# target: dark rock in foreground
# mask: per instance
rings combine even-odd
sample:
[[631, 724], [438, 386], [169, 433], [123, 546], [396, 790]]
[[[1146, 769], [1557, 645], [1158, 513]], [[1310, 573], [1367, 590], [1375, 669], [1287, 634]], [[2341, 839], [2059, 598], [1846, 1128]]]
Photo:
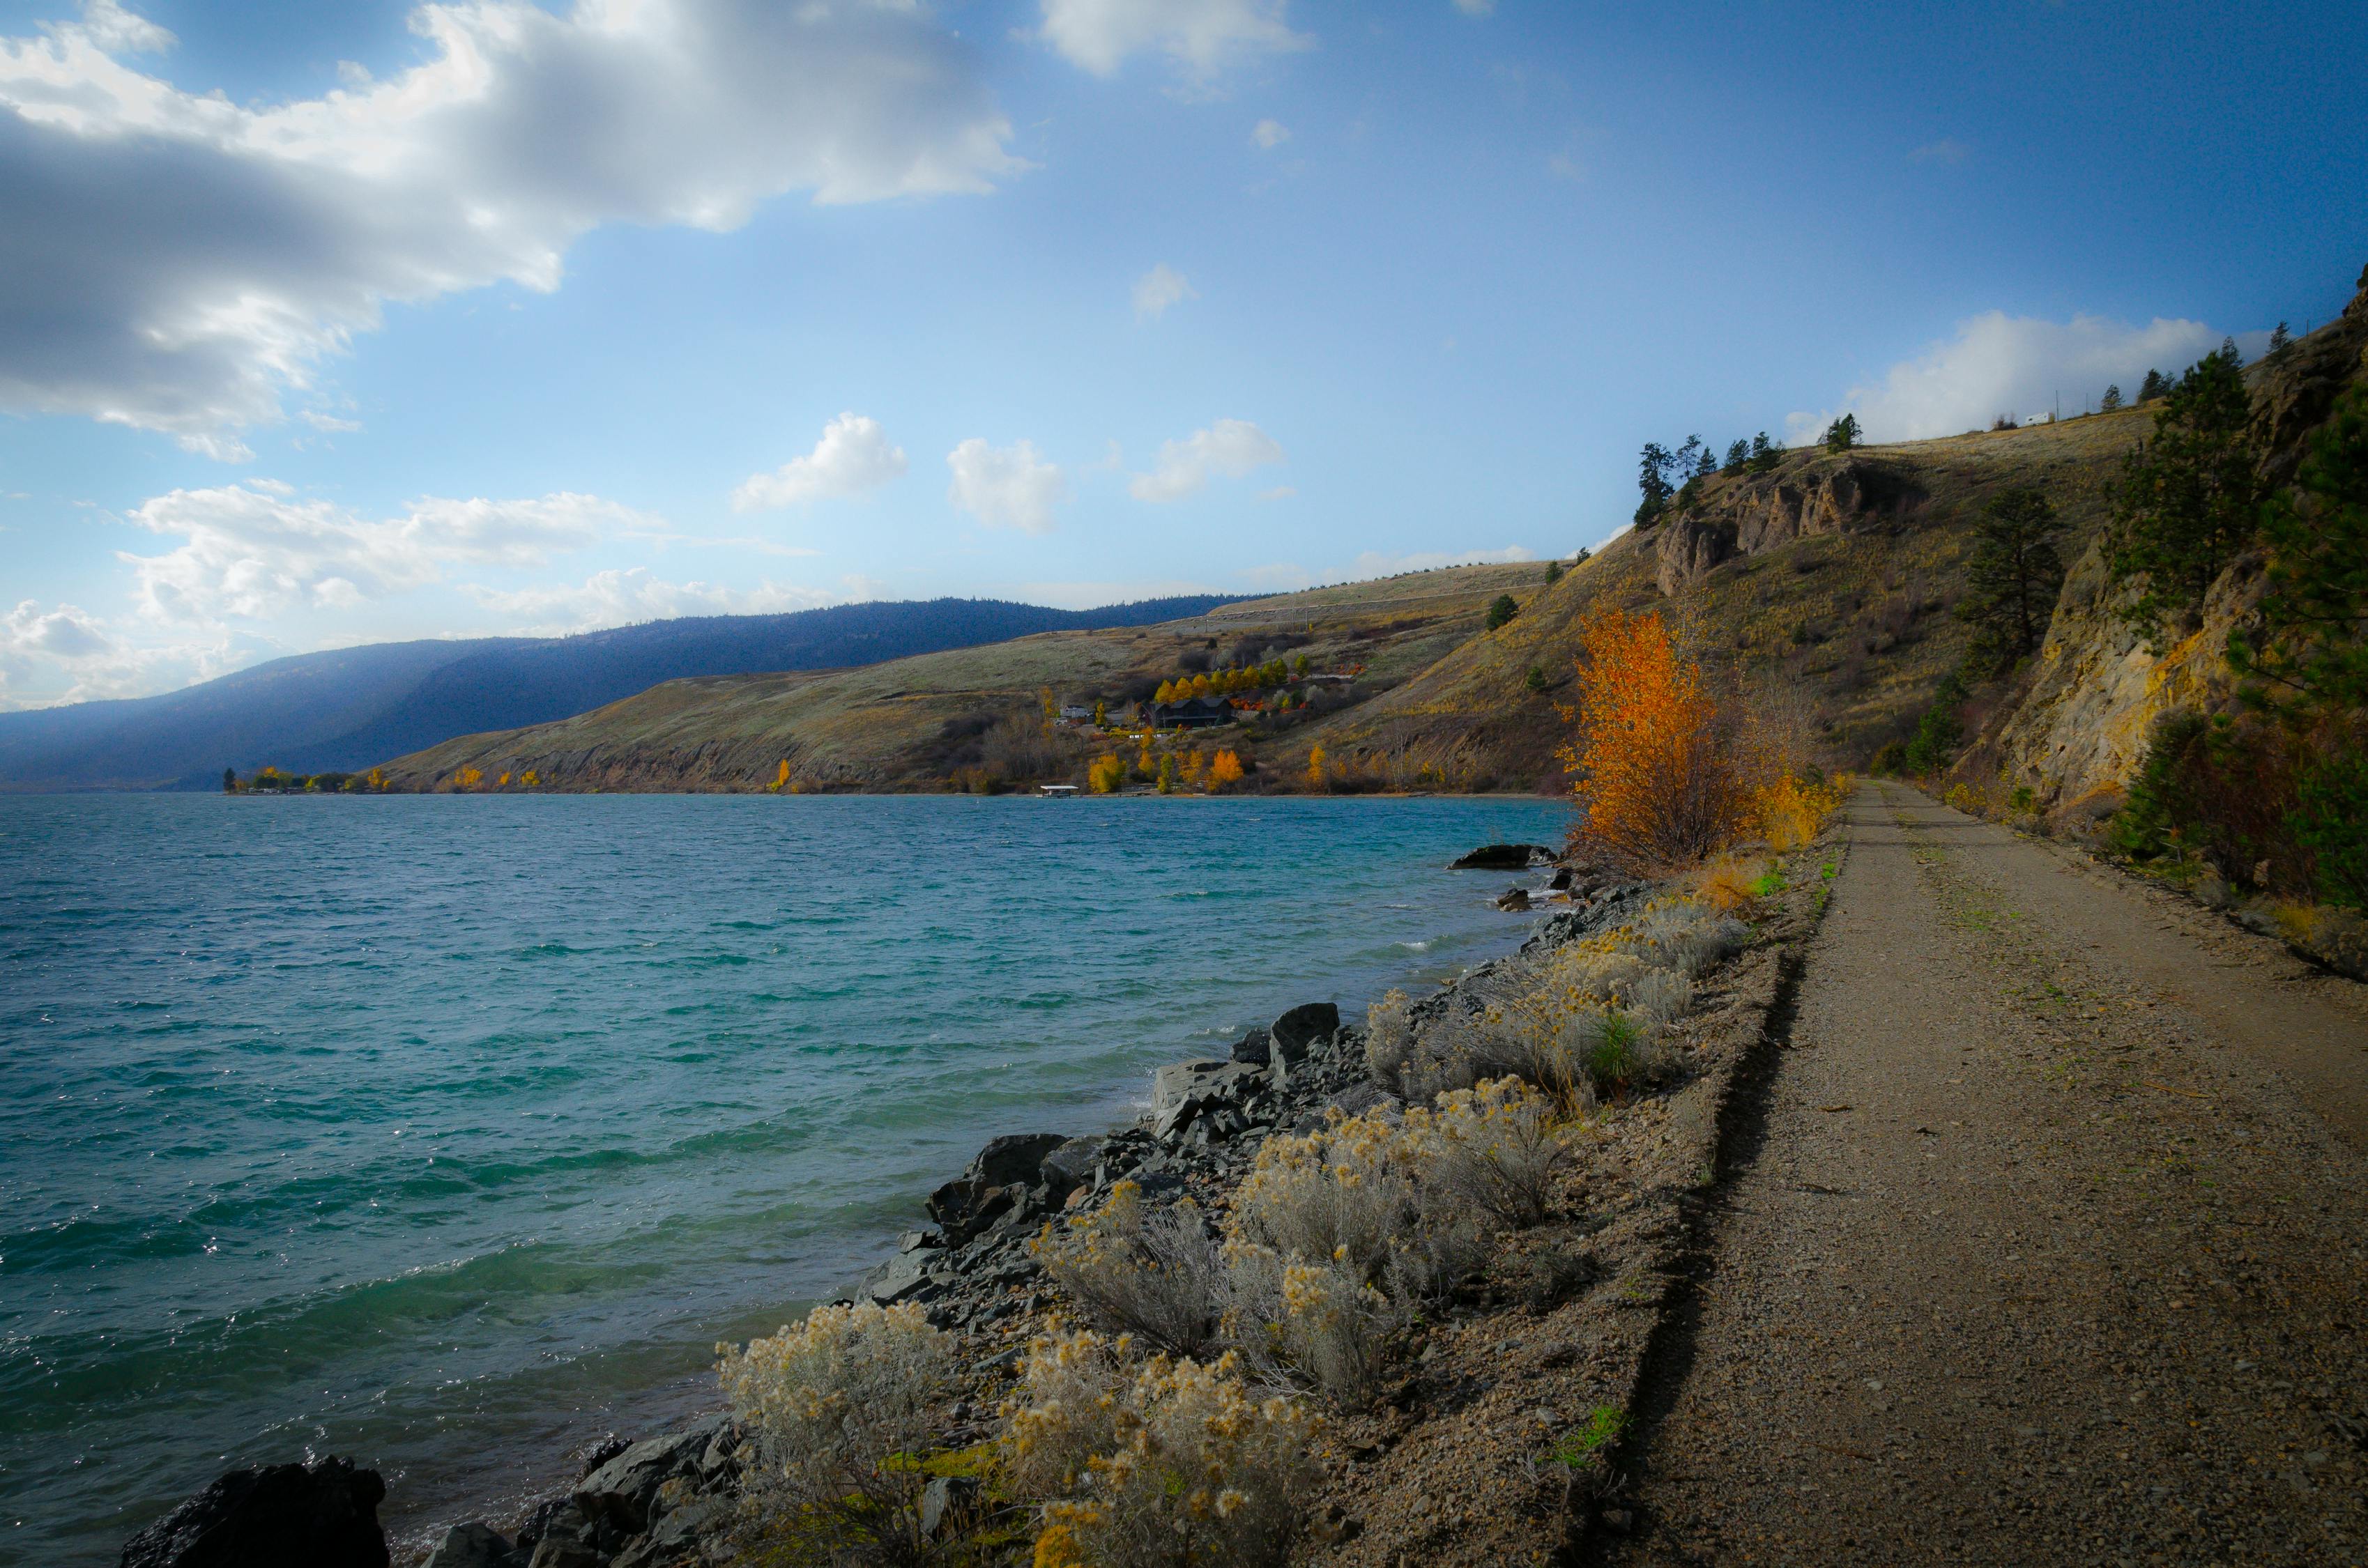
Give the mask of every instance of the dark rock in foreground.
[[1545, 846], [1527, 844], [1493, 844], [1475, 849], [1452, 863], [1451, 869], [1522, 869], [1533, 865], [1550, 862], [1555, 858], [1554, 852]]
[[126, 1543], [121, 1568], [387, 1568], [391, 1555], [376, 1511], [386, 1492], [380, 1474], [333, 1456], [308, 1465], [291, 1464], [229, 1471]]

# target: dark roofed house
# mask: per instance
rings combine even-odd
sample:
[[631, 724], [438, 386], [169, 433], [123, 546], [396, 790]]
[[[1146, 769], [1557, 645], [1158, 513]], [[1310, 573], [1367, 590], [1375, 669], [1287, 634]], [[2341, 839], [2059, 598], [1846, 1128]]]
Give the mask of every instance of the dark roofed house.
[[1210, 696], [1190, 698], [1167, 703], [1147, 702], [1138, 706], [1138, 714], [1143, 722], [1159, 729], [1208, 727], [1230, 722], [1235, 715], [1232, 704], [1224, 697]]

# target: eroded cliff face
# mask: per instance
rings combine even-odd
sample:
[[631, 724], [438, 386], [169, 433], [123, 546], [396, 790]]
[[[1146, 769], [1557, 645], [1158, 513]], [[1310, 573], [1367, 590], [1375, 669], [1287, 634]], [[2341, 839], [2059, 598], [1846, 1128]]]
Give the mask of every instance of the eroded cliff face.
[[1804, 538], [1856, 532], [1888, 526], [1923, 503], [1926, 492], [1911, 475], [1879, 460], [1837, 455], [1783, 473], [1716, 482], [1698, 505], [1660, 523], [1656, 547], [1657, 581], [1663, 595], [1675, 597], [1730, 557], [1759, 554]]
[[[2067, 574], [2044, 647], [2020, 684], [2020, 698], [2000, 705], [1953, 771], [1955, 777], [1978, 788], [1997, 782], [2032, 787], [2042, 808], [2062, 825], [2079, 828], [2119, 804], [2161, 716], [2177, 709], [2214, 714], [2235, 710], [2237, 680], [2225, 657], [2228, 635], [2255, 614], [2263, 581], [2263, 560], [2257, 551], [2238, 555], [2209, 592], [2199, 621], [2167, 629], [2157, 651], [2150, 649], [2119, 615], [2134, 594], [2112, 587], [2108, 569], [2109, 540], [2100, 539], [2081, 554]], [[2368, 380], [2368, 269], [2363, 269], [2358, 294], [2341, 317], [2248, 371], [2254, 396], [2254, 429], [2265, 453], [2264, 472], [2274, 484], [2291, 480], [2311, 437], [2346, 386]]]

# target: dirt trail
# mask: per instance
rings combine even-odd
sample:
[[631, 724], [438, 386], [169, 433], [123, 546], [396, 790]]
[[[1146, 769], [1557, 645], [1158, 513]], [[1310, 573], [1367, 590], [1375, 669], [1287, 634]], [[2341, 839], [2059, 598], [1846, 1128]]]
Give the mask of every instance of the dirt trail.
[[1704, 1265], [1650, 1371], [1631, 1461], [1635, 1523], [1606, 1553], [1612, 1562], [2355, 1563], [2368, 1555], [2368, 1011], [2356, 986], [2312, 976], [2268, 945], [1893, 785], [1873, 783], [1852, 801], [1835, 904], [1808, 955], [1793, 1030], [1708, 1233]]

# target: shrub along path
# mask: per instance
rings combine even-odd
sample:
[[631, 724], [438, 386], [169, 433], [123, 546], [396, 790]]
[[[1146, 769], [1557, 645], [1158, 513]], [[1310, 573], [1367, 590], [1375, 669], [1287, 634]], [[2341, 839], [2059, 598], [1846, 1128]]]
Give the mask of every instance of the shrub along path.
[[1849, 809], [1849, 858], [1802, 980], [1793, 1032], [1757, 1116], [1746, 1117], [1696, 1278], [1648, 1371], [1630, 1465], [1636, 1521], [1626, 1537], [1592, 1537], [1612, 1562], [2357, 1562], [2368, 1550], [2368, 1007], [2349, 983], [2309, 977], [2271, 943], [2190, 920], [2151, 895], [1891, 784], [1868, 784]]

